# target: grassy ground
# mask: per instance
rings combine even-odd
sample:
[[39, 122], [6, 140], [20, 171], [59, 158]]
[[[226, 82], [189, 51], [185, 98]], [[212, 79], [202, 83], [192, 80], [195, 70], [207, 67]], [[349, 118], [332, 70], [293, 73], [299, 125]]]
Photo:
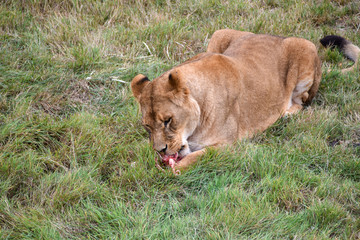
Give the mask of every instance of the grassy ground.
[[[350, 64], [339, 52], [321, 49], [317, 40], [327, 34], [340, 34], [360, 46], [360, 2], [345, 0], [328, 1], [278, 0], [249, 1], [188, 0], [114, 1], [42, 0], [16, 1], [6, 0], [0, 2], [0, 239], [252, 239], [256, 238], [323, 239], [360, 239], [360, 70], [343, 75], [338, 70]], [[154, 154], [148, 145], [146, 133], [141, 127], [137, 104], [131, 96], [128, 82], [138, 73], [144, 73], [152, 79], [171, 67], [204, 50], [212, 33], [221, 27], [286, 36], [297, 36], [312, 40], [319, 48], [324, 71], [319, 93], [311, 106], [294, 117], [280, 120], [266, 132], [222, 151], [210, 150], [203, 158], [201, 162], [179, 177], [174, 177], [170, 172], [164, 173], [154, 167]]]

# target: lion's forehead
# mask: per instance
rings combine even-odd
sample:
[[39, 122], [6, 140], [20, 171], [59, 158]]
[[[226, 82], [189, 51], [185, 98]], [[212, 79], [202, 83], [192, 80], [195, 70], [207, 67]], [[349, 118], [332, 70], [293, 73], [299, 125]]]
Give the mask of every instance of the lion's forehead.
[[142, 94], [141, 98], [140, 103], [141, 108], [148, 109], [155, 111], [161, 111], [162, 108], [166, 107], [170, 107], [174, 104], [173, 103], [171, 99], [172, 96], [167, 92], [163, 91], [158, 91], [154, 88], [152, 88]]
[[142, 114], [143, 123], [148, 125], [153, 126], [160, 123], [165, 120], [165, 118], [171, 117], [176, 114], [179, 109], [173, 102], [172, 96], [167, 88], [165, 83], [160, 80], [162, 79], [158, 79], [153, 81], [149, 84], [145, 88], [141, 95], [140, 102], [140, 106]]
[[165, 119], [174, 115], [174, 110], [175, 110], [173, 105], [170, 100], [164, 99], [158, 99], [150, 101], [151, 100], [144, 102], [140, 104], [141, 108], [143, 122], [144, 124], [153, 125], [157, 123], [157, 122], [161, 122]]

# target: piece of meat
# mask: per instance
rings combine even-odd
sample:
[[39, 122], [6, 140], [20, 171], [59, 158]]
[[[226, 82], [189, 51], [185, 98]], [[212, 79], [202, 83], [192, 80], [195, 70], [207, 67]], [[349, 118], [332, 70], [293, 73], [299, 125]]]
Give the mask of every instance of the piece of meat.
[[[159, 154], [158, 154], [160, 158], [164, 164], [169, 166], [171, 167], [173, 172], [175, 175], [179, 175], [180, 174], [180, 170], [176, 170], [175, 167], [176, 163], [180, 161], [182, 158], [178, 156], [178, 153], [176, 153], [172, 155], [166, 155], [162, 156]], [[157, 157], [156, 159], [155, 157], [156, 167], [159, 169], [163, 171], [164, 171], [164, 169], [160, 167]]]

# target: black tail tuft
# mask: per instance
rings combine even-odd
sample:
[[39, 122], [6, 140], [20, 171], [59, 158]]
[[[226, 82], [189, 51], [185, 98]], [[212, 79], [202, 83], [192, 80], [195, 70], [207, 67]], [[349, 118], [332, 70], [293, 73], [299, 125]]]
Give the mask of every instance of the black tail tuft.
[[339, 36], [333, 35], [328, 35], [321, 39], [320, 42], [324, 47], [329, 47], [333, 49], [334, 47], [338, 47], [341, 51], [343, 51], [346, 44], [348, 44], [348, 41], [344, 38]]
[[332, 49], [336, 47], [349, 59], [355, 62], [355, 64], [351, 67], [342, 70], [342, 72], [346, 72], [351, 71], [355, 68], [357, 68], [359, 58], [360, 54], [360, 48], [344, 38], [339, 36], [333, 35], [328, 35], [330, 36], [326, 36], [320, 40], [320, 43], [325, 47], [329, 47]]

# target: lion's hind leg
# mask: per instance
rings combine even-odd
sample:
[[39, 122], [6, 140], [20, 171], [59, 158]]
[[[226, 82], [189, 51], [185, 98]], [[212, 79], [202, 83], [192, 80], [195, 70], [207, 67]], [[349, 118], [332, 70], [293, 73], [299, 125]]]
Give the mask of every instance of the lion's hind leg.
[[309, 97], [309, 93], [308, 93], [311, 88], [313, 84], [313, 78], [309, 77], [299, 81], [295, 87], [290, 98], [288, 104], [286, 112], [285, 110], [285, 115], [287, 115], [294, 114], [298, 112], [303, 108], [303, 104], [307, 101]]
[[309, 104], [315, 95], [318, 90], [321, 78], [321, 63], [318, 57], [317, 52], [315, 45], [304, 39], [290, 38], [286, 40], [290, 47], [293, 63], [290, 67], [287, 75], [288, 93], [289, 93], [287, 106], [285, 108], [284, 115], [294, 114], [300, 111], [303, 107], [303, 105]]

